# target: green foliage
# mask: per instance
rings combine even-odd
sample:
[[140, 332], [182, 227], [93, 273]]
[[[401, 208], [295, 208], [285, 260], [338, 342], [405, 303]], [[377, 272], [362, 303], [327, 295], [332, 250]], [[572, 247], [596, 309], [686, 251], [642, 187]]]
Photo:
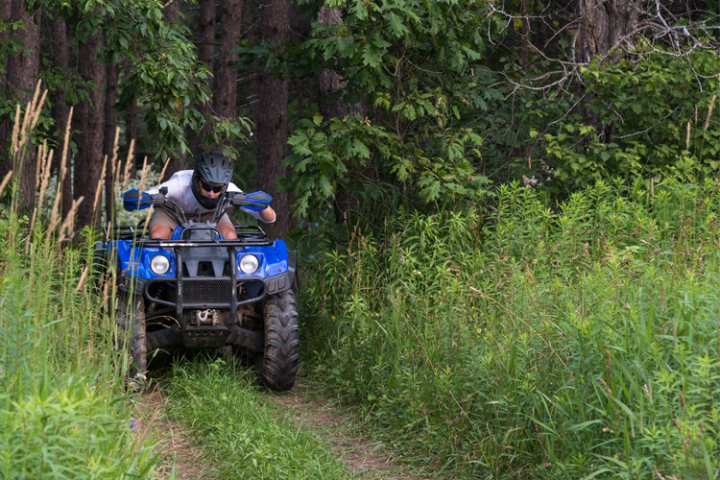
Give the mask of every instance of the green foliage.
[[168, 411], [171, 417], [186, 424], [200, 439], [218, 478], [243, 478], [248, 477], [266, 479], [345, 479], [349, 478], [343, 467], [321, 443], [318, 439], [292, 425], [281, 417], [281, 413], [267, 403], [265, 396], [256, 391], [254, 380], [240, 375], [241, 371], [234, 371], [218, 359], [214, 363], [175, 367], [169, 391]]
[[293, 186], [300, 201], [296, 210], [304, 215], [313, 207], [331, 200], [340, 189], [362, 197], [374, 198], [369, 189], [397, 189], [412, 203], [451, 206], [460, 202], [476, 202], [487, 194], [487, 180], [480, 170], [482, 133], [469, 125], [469, 117], [476, 115], [498, 91], [487, 87], [488, 77], [475, 70], [486, 48], [486, 40], [480, 32], [495, 28], [486, 18], [486, 4], [474, 1], [438, 2], [399, 0], [382, 2], [352, 1], [327, 3], [343, 9], [343, 24], [331, 26], [315, 23], [313, 36], [306, 44], [308, 54], [323, 66], [341, 72], [345, 82], [336, 100], [355, 112], [341, 118], [326, 119], [314, 112], [311, 117], [298, 122], [290, 140], [292, 152], [288, 165], [297, 175]]
[[716, 341], [720, 257], [717, 253], [720, 206], [720, 186], [715, 180], [697, 184], [671, 179], [659, 183], [638, 181], [629, 188], [601, 183], [570, 196], [559, 211], [552, 211], [538, 191], [513, 185], [499, 189], [497, 209], [486, 223], [474, 213], [400, 216], [388, 223], [380, 241], [357, 233], [348, 247], [329, 252], [304, 267], [305, 334], [313, 360], [313, 374], [324, 379], [342, 400], [362, 406], [371, 422], [397, 446], [444, 469], [452, 478], [606, 478], [651, 479], [660, 477], [713, 478], [718, 470], [720, 418], [714, 401], [720, 393], [720, 371]]
[[[554, 189], [569, 191], [589, 185], [600, 179], [619, 175], [627, 178], [667, 174], [671, 168], [679, 164], [694, 164], [711, 172], [717, 170], [716, 156], [720, 150], [720, 131], [714, 110], [718, 86], [717, 77], [720, 72], [720, 61], [715, 53], [700, 50], [682, 60], [662, 53], [649, 53], [637, 59], [629, 59], [606, 65], [594, 63], [583, 70], [584, 87], [582, 104], [542, 135], [546, 160], [553, 170]], [[560, 113], [545, 111], [539, 121], [546, 121], [549, 115]], [[540, 136], [538, 128], [533, 135]]]

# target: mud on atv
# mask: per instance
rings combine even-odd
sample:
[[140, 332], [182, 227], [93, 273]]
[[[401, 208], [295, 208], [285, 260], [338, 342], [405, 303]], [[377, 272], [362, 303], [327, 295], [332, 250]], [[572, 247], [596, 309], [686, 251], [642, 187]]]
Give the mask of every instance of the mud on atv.
[[165, 196], [164, 188], [159, 194], [153, 195], [132, 190], [123, 195], [126, 210], [136, 210], [150, 207], [161, 208], [175, 218], [178, 224], [170, 240], [154, 240], [147, 238], [136, 238], [134, 228], [121, 228], [114, 240], [97, 243], [96, 250], [107, 259], [116, 259], [118, 276], [117, 323], [126, 334], [132, 359], [132, 376], [141, 381], [145, 379], [149, 360], [159, 351], [174, 353], [198, 349], [231, 351], [235, 354], [255, 361], [260, 381], [273, 390], [282, 391], [293, 387], [299, 364], [299, 336], [294, 284], [295, 269], [289, 260], [287, 247], [283, 240], [270, 241], [260, 227], [237, 227], [238, 240], [224, 240], [216, 228], [218, 220], [233, 207], [267, 205], [270, 197], [262, 192], [246, 194], [227, 192], [220, 199], [210, 221], [194, 222], [188, 219], [176, 204]]

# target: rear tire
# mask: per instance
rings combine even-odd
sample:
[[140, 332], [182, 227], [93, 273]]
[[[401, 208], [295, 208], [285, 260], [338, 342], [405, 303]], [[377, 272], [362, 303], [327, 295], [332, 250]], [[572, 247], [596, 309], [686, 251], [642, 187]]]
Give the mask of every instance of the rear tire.
[[273, 391], [286, 391], [293, 388], [299, 364], [300, 348], [298, 317], [294, 290], [289, 290], [268, 297], [265, 303], [264, 312], [265, 335], [264, 350], [260, 371], [261, 382]]

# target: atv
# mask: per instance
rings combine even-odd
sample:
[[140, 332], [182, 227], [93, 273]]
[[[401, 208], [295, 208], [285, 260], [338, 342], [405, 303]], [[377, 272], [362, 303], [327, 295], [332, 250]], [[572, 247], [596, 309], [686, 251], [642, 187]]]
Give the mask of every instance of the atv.
[[176, 353], [192, 350], [216, 350], [254, 360], [260, 381], [272, 390], [283, 391], [293, 388], [299, 364], [299, 334], [295, 295], [295, 269], [290, 260], [284, 240], [270, 241], [260, 226], [236, 226], [238, 240], [225, 240], [216, 228], [220, 217], [235, 207], [267, 205], [269, 195], [262, 192], [249, 193], [227, 192], [220, 198], [210, 220], [202, 223], [189, 220], [180, 208], [166, 196], [167, 188], [154, 195], [132, 189], [123, 195], [125, 210], [137, 210], [152, 207], [163, 209], [178, 221], [171, 240], [156, 240], [137, 236], [137, 228], [125, 227], [118, 230], [112, 240], [98, 243], [96, 248], [105, 259], [114, 259], [117, 264], [117, 324], [125, 334], [132, 359], [132, 378], [144, 382], [149, 362], [158, 352]]

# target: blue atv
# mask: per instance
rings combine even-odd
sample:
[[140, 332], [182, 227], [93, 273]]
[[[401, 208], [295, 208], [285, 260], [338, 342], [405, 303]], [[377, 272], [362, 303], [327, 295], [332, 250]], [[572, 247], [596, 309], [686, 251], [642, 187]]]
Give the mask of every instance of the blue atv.
[[270, 241], [259, 226], [236, 226], [238, 240], [224, 240], [216, 228], [218, 220], [232, 208], [267, 206], [270, 196], [261, 192], [248, 193], [227, 192], [220, 198], [209, 222], [196, 222], [187, 219], [182, 210], [166, 196], [168, 190], [162, 189], [155, 195], [132, 190], [123, 194], [125, 210], [135, 210], [153, 207], [163, 209], [178, 221], [170, 241], [136, 237], [135, 229], [127, 227], [119, 230], [114, 240], [99, 243], [98, 247], [104, 257], [117, 260], [118, 289], [117, 324], [127, 335], [132, 361], [133, 378], [144, 381], [149, 362], [159, 350], [170, 353], [202, 349], [229, 352], [255, 362], [260, 381], [273, 390], [284, 391], [293, 387], [299, 364], [299, 334], [295, 295], [295, 270], [289, 259], [287, 247], [283, 240]]

